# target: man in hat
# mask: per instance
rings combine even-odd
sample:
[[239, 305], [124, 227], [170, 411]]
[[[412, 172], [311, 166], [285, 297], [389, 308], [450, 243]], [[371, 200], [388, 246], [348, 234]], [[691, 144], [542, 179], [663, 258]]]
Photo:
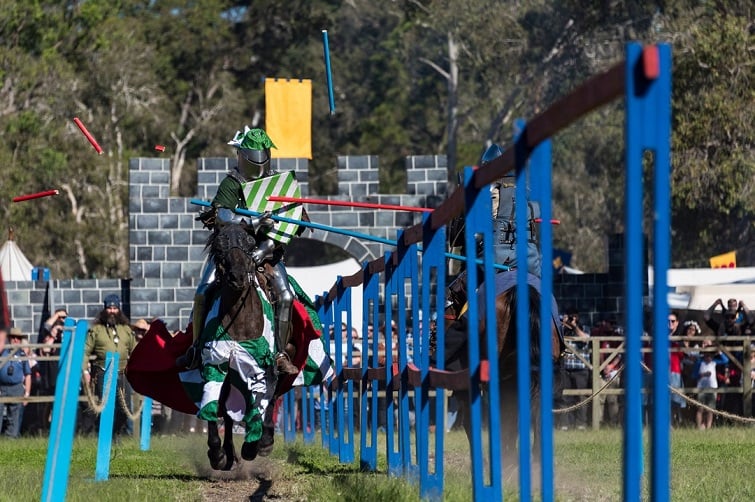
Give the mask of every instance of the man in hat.
[[[29, 397], [31, 389], [31, 368], [25, 352], [21, 346], [24, 338], [23, 332], [18, 327], [12, 327], [9, 332], [4, 328], [0, 328], [0, 339], [4, 339], [7, 333], [8, 342], [0, 354], [0, 397]], [[20, 434], [23, 412], [26, 402], [13, 402], [11, 403], [3, 403], [0, 407], [0, 416], [4, 415], [0, 429], [5, 436], [16, 439]]]
[[[274, 222], [267, 213], [257, 217], [244, 216], [231, 212], [238, 208], [248, 210], [243, 186], [250, 181], [277, 174], [271, 165], [271, 156], [270, 149], [276, 147], [263, 129], [251, 129], [247, 126], [243, 132], [239, 131], [228, 144], [236, 148], [238, 161], [235, 169], [229, 172], [219, 186], [210, 208], [198, 217], [207, 228], [214, 230], [217, 225], [246, 222], [253, 231], [257, 243], [254, 249], [250, 250], [252, 258], [257, 265], [269, 264], [269, 282], [274, 292], [275, 319], [274, 330], [276, 347], [275, 352], [276, 370], [282, 374], [296, 374], [300, 371], [292, 363], [297, 349], [289, 340], [293, 301], [295, 297], [283, 262], [284, 248], [280, 242], [269, 237], [266, 233], [273, 228]], [[195, 315], [203, 308], [204, 296], [210, 282], [210, 278], [214, 270], [214, 264], [208, 262], [205, 267], [195, 301]], [[198, 317], [194, 319], [195, 341], [203, 320]], [[301, 226], [297, 235], [304, 231]], [[187, 355], [190, 360], [196, 357]], [[302, 219], [307, 220], [305, 212]]]
[[[95, 395], [101, 398], [105, 369], [106, 353], [111, 352], [117, 352], [119, 356], [117, 379], [117, 393], [123, 395], [127, 403], [128, 397], [124, 372], [128, 359], [136, 344], [136, 340], [128, 319], [121, 310], [121, 303], [118, 295], [110, 294], [104, 298], [104, 307], [94, 321], [87, 334], [85, 345], [85, 365], [89, 362], [91, 379], [94, 384]], [[128, 418], [121, 405], [122, 401], [119, 397], [115, 414], [113, 431], [114, 435], [124, 433]], [[94, 359], [89, 361], [93, 355]]]

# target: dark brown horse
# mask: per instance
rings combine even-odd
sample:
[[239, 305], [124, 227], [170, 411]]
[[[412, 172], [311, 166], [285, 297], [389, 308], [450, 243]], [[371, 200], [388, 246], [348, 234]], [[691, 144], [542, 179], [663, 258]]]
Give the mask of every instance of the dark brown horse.
[[[260, 444], [272, 449], [272, 430], [265, 431], [270, 437], [260, 438], [261, 422], [271, 401], [275, 384], [275, 374], [272, 370], [272, 352], [269, 361], [258, 361], [248, 354], [248, 347], [256, 342], [264, 346], [265, 322], [260, 292], [265, 290], [266, 283], [264, 275], [257, 268], [250, 254], [255, 245], [255, 239], [246, 224], [242, 223], [229, 223], [216, 229], [209, 238], [207, 245], [209, 256], [214, 262], [216, 279], [208, 289], [202, 318], [206, 320], [201, 337], [203, 349], [203, 376], [213, 374], [215, 387], [220, 384], [216, 416], [201, 412], [199, 417], [208, 420], [208, 456], [213, 469], [229, 470], [237, 459], [233, 442], [233, 427], [234, 421], [229, 413], [228, 403], [244, 401], [244, 407], [241, 411], [237, 410], [234, 416], [245, 423], [247, 431], [241, 450], [241, 457], [246, 460], [253, 460], [260, 451]], [[235, 395], [228, 376], [228, 367], [234, 367], [234, 358], [246, 361], [242, 366], [253, 369], [255, 381], [264, 381], [262, 389], [252, 389], [244, 396]], [[218, 428], [218, 418], [223, 418], [225, 429], [222, 444]], [[224, 352], [223, 347], [231, 347], [230, 352]]]
[[[517, 299], [515, 272], [502, 272], [496, 275], [496, 285], [495, 314], [498, 352], [499, 382], [502, 428], [502, 448], [504, 465], [518, 465], [516, 442], [510, 439], [516, 436], [518, 417], [516, 404], [518, 397], [517, 347], [516, 329], [518, 320], [516, 311]], [[449, 286], [447, 294], [449, 301], [445, 314], [446, 322], [445, 357], [446, 369], [455, 370], [468, 368], [467, 326], [466, 317], [461, 314], [467, 302], [466, 277], [462, 275]], [[529, 368], [531, 372], [531, 425], [534, 437], [533, 450], [533, 459], [538, 462], [540, 450], [540, 382], [539, 378], [540, 354], [540, 304], [539, 279], [530, 275], [528, 317], [530, 338], [529, 359]], [[557, 321], [558, 311], [554, 300], [552, 300], [551, 345], [551, 356], [554, 363], [554, 392], [559, 393], [562, 387], [559, 376], [560, 360], [564, 345]], [[459, 404], [459, 417], [471, 442], [471, 411], [468, 391], [454, 391]], [[477, 331], [480, 335], [482, 357], [487, 358], [482, 341], [486, 328], [487, 316], [481, 316]]]

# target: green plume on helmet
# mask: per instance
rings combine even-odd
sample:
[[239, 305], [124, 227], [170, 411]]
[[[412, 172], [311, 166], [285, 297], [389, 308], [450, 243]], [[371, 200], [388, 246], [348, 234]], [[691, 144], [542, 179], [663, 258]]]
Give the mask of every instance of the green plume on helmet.
[[232, 140], [228, 142], [228, 144], [237, 148], [256, 150], [262, 150], [276, 147], [264, 130], [259, 128], [251, 129], [246, 125], [243, 133], [238, 130]]

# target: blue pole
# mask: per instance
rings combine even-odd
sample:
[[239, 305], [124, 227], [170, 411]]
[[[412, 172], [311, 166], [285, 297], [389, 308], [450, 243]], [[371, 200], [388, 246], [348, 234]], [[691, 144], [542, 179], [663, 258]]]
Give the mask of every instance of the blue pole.
[[[641, 102], [635, 94], [636, 80], [635, 68], [640, 59], [641, 49], [640, 44], [632, 43], [626, 45], [626, 117], [626, 131], [625, 220], [625, 289], [626, 343], [624, 376], [626, 377], [624, 431], [624, 477], [623, 500], [641, 500], [641, 481], [643, 466], [643, 414], [641, 397], [643, 377], [641, 367], [641, 338], [643, 331], [642, 279], [644, 266], [643, 248], [644, 238], [642, 226], [643, 214], [642, 128], [647, 125], [642, 121]], [[658, 370], [668, 372], [667, 367]]]
[[140, 433], [140, 447], [142, 451], [148, 451], [150, 447], [152, 404], [152, 398], [144, 396], [142, 409]]
[[[548, 139], [539, 144], [533, 151], [530, 157], [531, 173], [534, 185], [539, 187], [538, 194], [543, 224], [541, 228], [542, 257], [541, 304], [540, 363], [541, 373], [540, 377], [541, 449], [541, 501], [546, 502], [554, 501], [553, 479], [554, 475], [553, 404], [553, 362], [551, 358], [552, 351], [545, 348], [551, 346], [551, 336], [552, 314], [559, 314], [551, 311], [552, 305], [551, 300], [553, 287], [552, 246], [552, 227], [550, 223], [552, 211], [552, 141]], [[517, 239], [524, 238], [518, 234]]]
[[105, 402], [100, 418], [95, 476], [95, 481], [106, 481], [109, 477], [109, 472], [110, 456], [112, 447], [114, 414], [115, 410], [117, 395], [116, 391], [117, 387], [119, 354], [115, 351], [106, 353], [105, 370], [103, 377], [103, 381], [102, 398]]
[[[88, 325], [86, 320], [75, 321], [69, 317], [66, 321], [59, 365], [59, 372], [56, 380], [55, 395], [43, 484], [41, 500], [50, 502], [64, 500], [66, 495], [76, 419], [84, 349]], [[74, 324], [76, 325], [75, 335], [72, 336]]]
[[[276, 215], [272, 215], [271, 218], [276, 221], [291, 223], [306, 227], [349, 236], [380, 243], [390, 246], [396, 247], [398, 244], [396, 240], [378, 237], [366, 234], [321, 224], [294, 219]], [[239, 214], [256, 217], [261, 216], [262, 213], [244, 209], [236, 208], [234, 211]], [[206, 207], [211, 207], [211, 202], [191, 198], [190, 203]], [[448, 258], [463, 261], [467, 261], [467, 257], [446, 252], [445, 255]], [[493, 264], [494, 268], [505, 271], [510, 270], [508, 266], [500, 264]], [[480, 258], [475, 261], [482, 266], [483, 262]], [[421, 251], [421, 246], [417, 248]]]
[[327, 30], [322, 30], [323, 44], [324, 58], [326, 70], [326, 77], [328, 92], [330, 114], [334, 116], [335, 112], [334, 92], [333, 90], [331, 66], [329, 45], [328, 38], [328, 34]]
[[[670, 263], [671, 194], [670, 187], [671, 89], [671, 50], [669, 45], [663, 44], [655, 48], [646, 48], [646, 58], [649, 51], [656, 51], [659, 75], [648, 83], [649, 90], [643, 99], [645, 118], [646, 144], [655, 150], [654, 164], [654, 195], [655, 199], [654, 246], [653, 258], [655, 275], [653, 295], [654, 301], [654, 333], [658, 334], [653, 341], [653, 368], [669, 368], [669, 341], [660, 336], [667, 329], [668, 307], [667, 302], [667, 273]], [[666, 501], [670, 499], [670, 398], [668, 389], [669, 375], [664, 371], [654, 371], [653, 397], [654, 413], [652, 430], [651, 485], [651, 500]]]

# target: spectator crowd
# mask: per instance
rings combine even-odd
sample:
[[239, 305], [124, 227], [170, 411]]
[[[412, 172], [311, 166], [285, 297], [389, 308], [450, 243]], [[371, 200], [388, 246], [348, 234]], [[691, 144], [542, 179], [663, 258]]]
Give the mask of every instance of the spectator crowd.
[[[701, 323], [697, 317], [683, 318], [680, 312], [672, 310], [668, 314], [669, 369], [672, 426], [708, 429], [718, 424], [732, 423], [731, 416], [752, 415], [755, 410], [744, 413], [743, 388], [755, 386], [755, 346], [746, 346], [743, 337], [751, 336], [755, 325], [755, 316], [743, 301], [717, 299], [702, 315]], [[567, 344], [563, 357], [562, 372], [565, 388], [575, 392], [567, 392], [555, 402], [556, 427], [563, 430], [585, 430], [596, 425], [613, 427], [622, 425], [623, 395], [623, 357], [620, 349], [624, 333], [615, 316], [605, 314], [591, 327], [583, 323], [583, 316], [574, 308], [568, 307], [560, 317]], [[35, 346], [31, 349], [30, 336], [16, 327], [0, 327], [0, 397], [20, 398], [9, 402], [3, 399], [0, 433], [3, 437], [46, 434], [49, 430], [52, 407], [51, 400], [32, 398], [54, 396], [60, 345], [64, 336], [72, 331], [63, 329], [68, 313], [65, 308], [58, 308], [40, 327]], [[117, 405], [114, 436], [133, 433], [133, 421], [130, 415], [139, 397], [133, 395], [123, 373], [128, 357], [150, 326], [144, 318], [131, 323], [121, 310], [118, 295], [109, 295], [87, 334], [78, 425], [78, 433], [96, 433], [98, 420], [95, 407], [83, 397], [101, 396], [106, 352], [117, 351], [120, 356], [117, 385], [130, 409]], [[202, 432], [195, 417], [174, 412], [156, 403], [153, 409], [153, 426], [158, 433]], [[646, 331], [643, 346], [644, 385], [642, 404], [646, 409], [645, 420], [652, 402], [650, 388], [652, 365], [651, 335]], [[344, 360], [346, 366], [361, 366], [361, 338], [356, 330], [351, 331], [351, 361]], [[600, 412], [599, 424], [592, 424], [590, 397], [596, 397]], [[387, 405], [382, 395], [378, 405], [379, 426], [385, 427]], [[394, 321], [390, 328], [392, 353], [397, 357], [398, 331]], [[378, 330], [380, 351], [385, 349], [385, 325]], [[407, 328], [407, 347], [411, 350], [413, 340], [411, 329]], [[358, 404], [354, 402], [355, 424], [359, 423]], [[366, 334], [371, 348], [373, 333], [370, 325]], [[454, 412], [451, 408], [447, 426], [453, 423]], [[348, 359], [344, 335], [343, 357]], [[431, 330], [435, 328], [436, 320], [433, 316]], [[597, 374], [600, 381], [592, 381]], [[558, 410], [569, 408], [564, 414]]]

